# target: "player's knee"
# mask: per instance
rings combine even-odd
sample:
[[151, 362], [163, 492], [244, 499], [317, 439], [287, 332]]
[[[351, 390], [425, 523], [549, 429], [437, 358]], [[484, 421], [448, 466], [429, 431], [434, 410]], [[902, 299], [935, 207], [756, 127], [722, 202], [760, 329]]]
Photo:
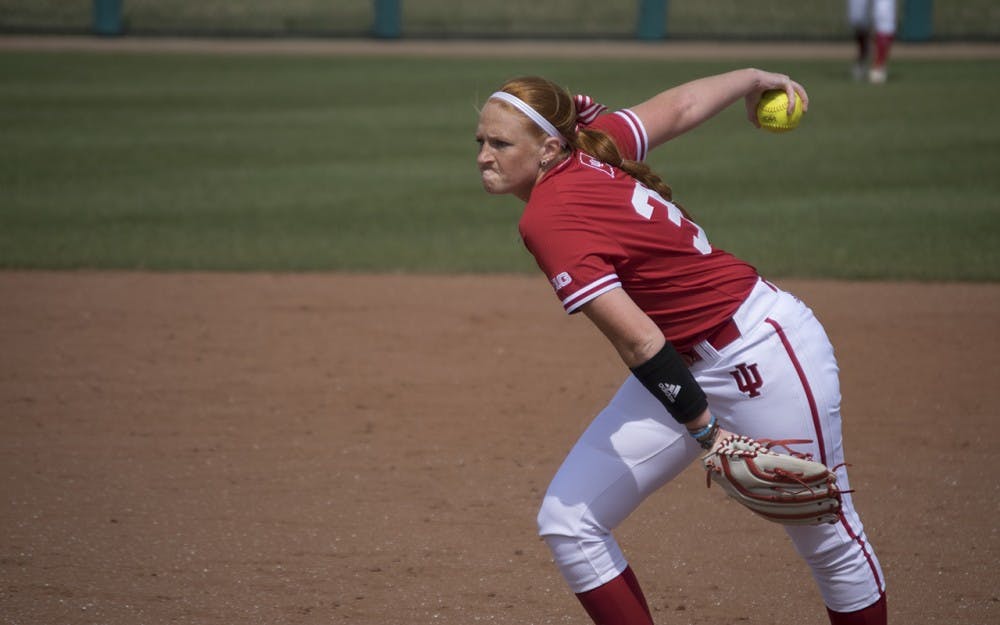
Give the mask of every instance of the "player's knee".
[[565, 504], [562, 500], [555, 496], [547, 494], [543, 500], [536, 519], [539, 535], [544, 538], [548, 536], [580, 536], [582, 531], [582, 525], [579, 521], [580, 517], [580, 511], [574, 511], [572, 507]]
[[609, 530], [592, 518], [590, 509], [584, 503], [570, 504], [550, 492], [544, 499], [537, 516], [538, 532], [546, 543], [556, 564], [573, 592], [578, 593], [591, 589], [609, 581], [621, 573], [627, 565], [625, 558]]
[[591, 509], [583, 503], [570, 504], [550, 492], [544, 498], [536, 518], [539, 535], [544, 538], [551, 536], [557, 536], [586, 541], [603, 541], [610, 532], [610, 528], [606, 527], [594, 517]]
[[609, 581], [618, 575], [627, 565], [619, 550], [605, 541], [555, 535], [546, 535], [544, 539], [551, 553], [553, 561], [574, 593], [584, 592]]

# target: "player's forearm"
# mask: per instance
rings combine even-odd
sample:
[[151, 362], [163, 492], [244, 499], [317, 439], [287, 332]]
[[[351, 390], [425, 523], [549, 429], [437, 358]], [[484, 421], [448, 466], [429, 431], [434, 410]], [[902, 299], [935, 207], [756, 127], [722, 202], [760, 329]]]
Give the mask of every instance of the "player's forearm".
[[639, 308], [623, 289], [614, 289], [583, 305], [581, 310], [607, 338], [626, 365], [631, 368], [644, 363], [661, 349], [666, 341], [662, 332], [652, 320]]
[[761, 70], [748, 68], [697, 79], [671, 88], [636, 106], [630, 108], [642, 121], [648, 133], [651, 146], [655, 146], [695, 128], [750, 93], [761, 88]]

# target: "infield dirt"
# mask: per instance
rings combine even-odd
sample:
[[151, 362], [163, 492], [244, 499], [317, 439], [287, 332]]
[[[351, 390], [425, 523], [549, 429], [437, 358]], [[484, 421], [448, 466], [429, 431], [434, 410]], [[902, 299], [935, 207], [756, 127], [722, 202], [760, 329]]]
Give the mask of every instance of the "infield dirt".
[[[0, 276], [0, 385], [3, 503], [0, 513], [0, 624], [269, 624], [354, 623], [359, 625], [503, 623], [520, 625], [587, 622], [535, 534], [534, 515], [548, 480], [577, 436], [626, 374], [614, 353], [584, 319], [566, 318], [542, 277], [2, 272]], [[778, 281], [811, 304], [831, 334], [842, 368], [846, 444], [858, 506], [886, 570], [892, 622], [989, 625], [998, 622], [997, 467], [1000, 360], [1000, 286]], [[618, 533], [661, 624], [823, 624], [826, 618], [812, 582], [778, 527], [753, 517], [706, 484], [694, 466], [644, 504]]]

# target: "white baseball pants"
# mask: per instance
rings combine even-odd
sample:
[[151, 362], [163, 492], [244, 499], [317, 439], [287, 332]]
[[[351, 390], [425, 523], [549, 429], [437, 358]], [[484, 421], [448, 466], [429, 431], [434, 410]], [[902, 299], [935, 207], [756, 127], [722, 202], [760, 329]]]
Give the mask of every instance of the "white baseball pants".
[[[574, 594], [593, 589], [617, 577], [628, 565], [611, 532], [648, 496], [675, 477], [704, 452], [664, 408], [632, 375], [628, 377], [619, 391], [583, 433], [552, 480], [538, 515], [539, 532], [553, 553], [556, 563]], [[724, 429], [757, 438], [784, 439], [810, 439], [814, 443], [795, 447], [832, 467], [843, 464], [838, 369], [832, 347], [820, 323], [802, 302], [762, 280], [734, 316], [742, 337], [718, 351], [705, 342], [695, 347], [700, 359], [690, 368], [708, 396], [709, 407]], [[884, 588], [882, 571], [849, 495], [844, 495], [842, 520], [836, 524], [816, 526], [786, 526], [786, 531], [813, 574], [828, 607], [839, 612], [857, 611], [875, 602]], [[664, 542], [698, 539], [684, 527], [677, 527], [673, 540], [666, 532]], [[850, 488], [845, 466], [837, 469], [838, 483], [845, 490]], [[746, 512], [748, 528], [763, 521]]]
[[882, 34], [894, 34], [896, 29], [896, 0], [847, 0], [847, 11], [848, 21], [852, 28], [856, 29], [869, 30], [874, 26], [875, 32]]

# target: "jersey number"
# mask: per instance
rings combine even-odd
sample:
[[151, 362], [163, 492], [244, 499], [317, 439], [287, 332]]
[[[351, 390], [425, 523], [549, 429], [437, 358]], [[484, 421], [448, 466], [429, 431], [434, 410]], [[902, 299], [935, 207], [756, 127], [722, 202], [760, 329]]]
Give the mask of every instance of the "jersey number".
[[632, 205], [637, 214], [648, 220], [652, 218], [654, 208], [658, 206], [665, 208], [669, 220], [680, 228], [684, 221], [696, 230], [692, 240], [693, 247], [704, 256], [712, 252], [712, 248], [702, 228], [693, 222], [684, 218], [683, 214], [679, 208], [671, 202], [665, 199], [661, 195], [637, 182], [632, 195]]

